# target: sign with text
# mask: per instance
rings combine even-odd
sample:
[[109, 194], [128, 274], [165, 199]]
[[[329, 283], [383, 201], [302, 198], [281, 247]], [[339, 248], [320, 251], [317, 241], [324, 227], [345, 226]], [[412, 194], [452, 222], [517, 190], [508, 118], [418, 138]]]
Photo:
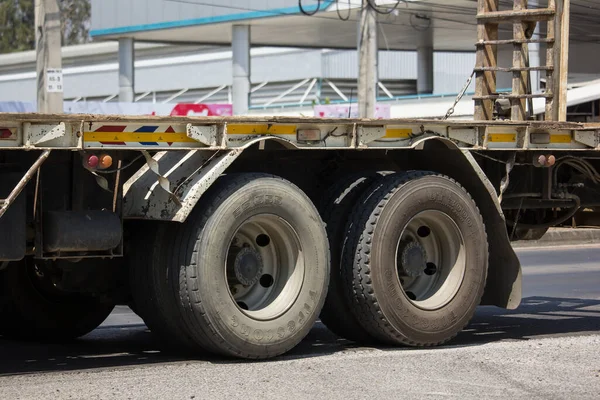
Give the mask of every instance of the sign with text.
[[63, 74], [62, 69], [49, 69], [46, 71], [47, 83], [47, 93], [63, 93]]

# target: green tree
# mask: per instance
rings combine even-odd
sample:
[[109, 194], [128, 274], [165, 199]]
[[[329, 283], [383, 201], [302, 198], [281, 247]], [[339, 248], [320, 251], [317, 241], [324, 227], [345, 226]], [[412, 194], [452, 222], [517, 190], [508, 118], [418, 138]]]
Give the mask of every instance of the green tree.
[[89, 0], [59, 0], [59, 4], [61, 9], [62, 29], [63, 45], [72, 45], [85, 43], [90, 40], [89, 34], [91, 13], [91, 6]]
[[33, 0], [0, 0], [0, 53], [23, 51], [35, 48], [34, 9], [34, 4]]
[[[35, 26], [34, 0], [0, 0], [0, 53], [16, 52], [35, 49]], [[63, 45], [70, 45], [86, 43], [90, 40], [89, 35], [91, 9], [90, 0], [59, 0], [59, 5], [61, 9], [62, 31], [62, 39]]]

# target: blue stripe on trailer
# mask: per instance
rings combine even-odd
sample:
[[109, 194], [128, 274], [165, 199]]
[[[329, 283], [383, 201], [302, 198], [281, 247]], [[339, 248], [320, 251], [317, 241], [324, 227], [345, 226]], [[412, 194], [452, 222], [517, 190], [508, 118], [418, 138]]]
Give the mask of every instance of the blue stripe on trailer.
[[142, 126], [142, 127], [136, 130], [135, 132], [138, 133], [154, 133], [158, 128], [158, 126]]
[[146, 146], [157, 146], [160, 145], [156, 142], [140, 142], [141, 145]]

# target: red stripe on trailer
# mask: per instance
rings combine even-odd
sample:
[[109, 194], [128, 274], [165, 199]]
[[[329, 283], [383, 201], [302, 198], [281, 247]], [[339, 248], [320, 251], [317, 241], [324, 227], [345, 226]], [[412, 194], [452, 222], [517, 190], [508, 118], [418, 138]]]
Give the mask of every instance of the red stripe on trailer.
[[95, 132], [123, 132], [126, 130], [127, 126], [103, 126], [95, 130]]

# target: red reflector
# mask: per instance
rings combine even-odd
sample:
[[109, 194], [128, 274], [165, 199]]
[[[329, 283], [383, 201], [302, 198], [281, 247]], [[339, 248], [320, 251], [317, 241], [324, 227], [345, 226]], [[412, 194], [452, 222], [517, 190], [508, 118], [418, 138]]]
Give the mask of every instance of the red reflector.
[[96, 168], [98, 166], [99, 162], [99, 158], [95, 155], [90, 155], [88, 158], [87, 163], [88, 167], [92, 168]]
[[9, 129], [4, 128], [0, 128], [0, 139], [6, 139], [11, 137], [12, 135], [12, 131]]

